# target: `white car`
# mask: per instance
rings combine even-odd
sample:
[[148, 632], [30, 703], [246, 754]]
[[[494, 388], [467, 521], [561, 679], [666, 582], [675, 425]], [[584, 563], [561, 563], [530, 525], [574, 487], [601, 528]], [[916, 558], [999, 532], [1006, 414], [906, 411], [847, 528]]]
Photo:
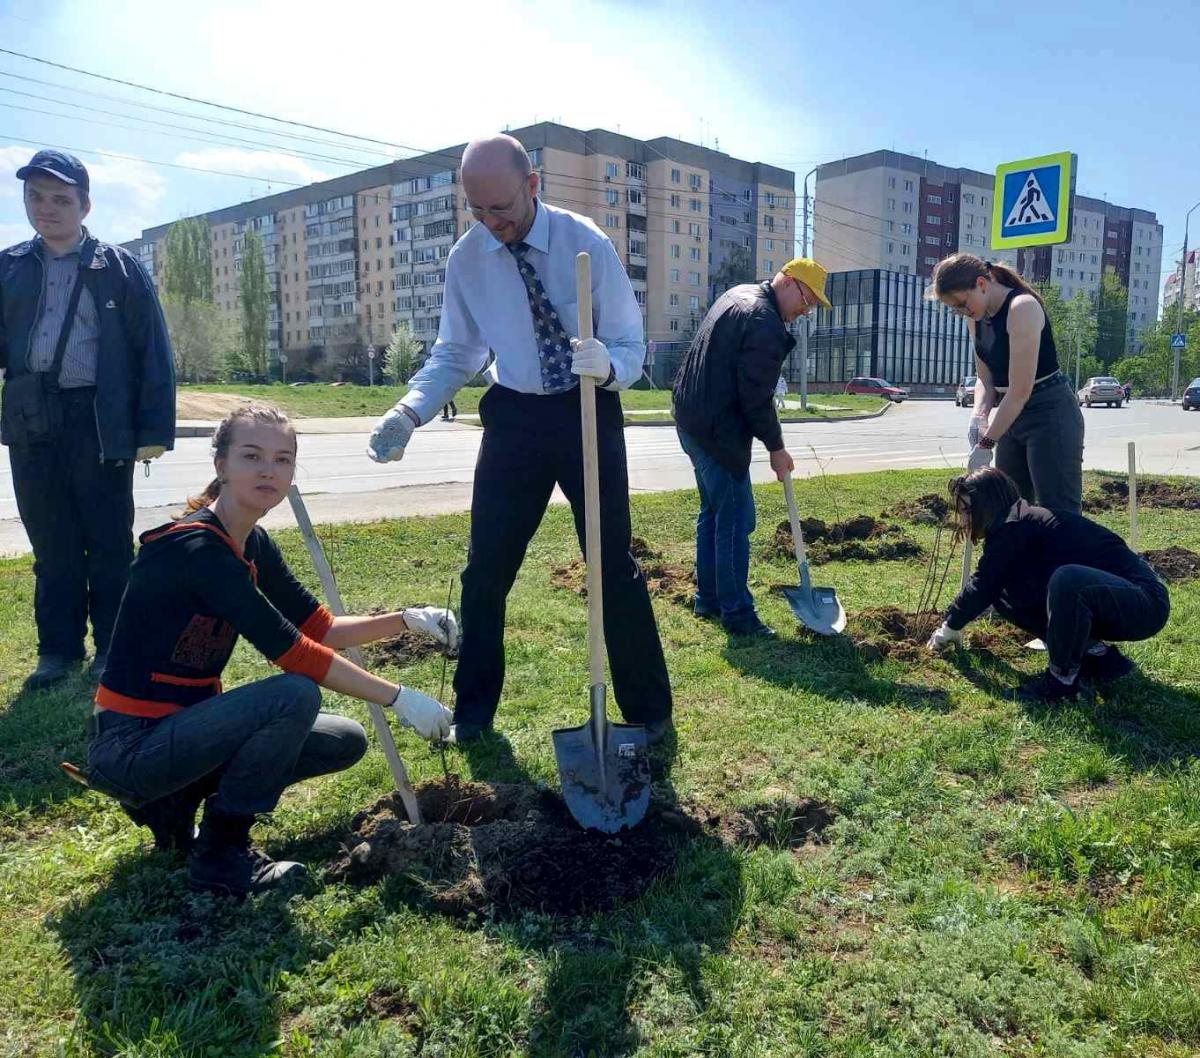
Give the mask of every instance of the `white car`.
[[1116, 378], [1108, 376], [1096, 376], [1088, 379], [1087, 383], [1078, 391], [1077, 396], [1080, 405], [1085, 405], [1090, 408], [1094, 404], [1102, 403], [1109, 407], [1121, 408], [1125, 398], [1123, 386]]

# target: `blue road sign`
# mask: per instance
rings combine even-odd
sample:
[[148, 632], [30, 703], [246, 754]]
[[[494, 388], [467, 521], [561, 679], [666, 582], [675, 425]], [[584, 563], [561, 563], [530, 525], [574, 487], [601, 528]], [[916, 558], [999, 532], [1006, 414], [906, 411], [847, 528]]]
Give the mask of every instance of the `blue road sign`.
[[1187, 336], [1183, 333], [1176, 333], [1172, 335], [1171, 346], [1172, 350], [1186, 350], [1187, 346]]
[[994, 248], [1005, 249], [1046, 245], [1064, 242], [1070, 239], [1075, 160], [1070, 151], [1006, 163], [997, 168], [993, 204], [992, 244]]

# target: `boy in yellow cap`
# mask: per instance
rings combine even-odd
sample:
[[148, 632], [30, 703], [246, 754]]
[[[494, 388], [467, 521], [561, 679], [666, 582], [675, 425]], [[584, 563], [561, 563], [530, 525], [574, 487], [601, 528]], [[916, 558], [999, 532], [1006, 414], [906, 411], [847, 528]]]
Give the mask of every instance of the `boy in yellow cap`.
[[674, 415], [681, 444], [693, 463], [701, 504], [697, 521], [696, 592], [693, 609], [697, 616], [719, 620], [731, 634], [772, 637], [776, 633], [759, 619], [748, 585], [749, 538], [755, 527], [755, 510], [749, 475], [752, 442], [756, 438], [766, 446], [777, 479], [795, 467], [785, 447], [773, 397], [781, 366], [796, 343], [786, 326], [818, 305], [831, 306], [825, 295], [826, 269], [810, 258], [797, 258], [788, 262], [770, 281], [733, 287], [714, 302], [699, 328], [682, 363], [673, 390]]

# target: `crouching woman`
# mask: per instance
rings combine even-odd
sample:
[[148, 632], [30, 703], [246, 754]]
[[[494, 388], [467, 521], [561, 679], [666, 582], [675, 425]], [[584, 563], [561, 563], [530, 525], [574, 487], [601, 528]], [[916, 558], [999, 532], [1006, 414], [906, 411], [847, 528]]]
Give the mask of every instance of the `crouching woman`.
[[1171, 607], [1167, 589], [1148, 564], [1114, 533], [1084, 516], [1035, 506], [1020, 498], [1014, 481], [996, 468], [986, 468], [952, 480], [950, 487], [961, 534], [983, 545], [978, 568], [927, 645], [935, 651], [961, 642], [964, 627], [991, 607], [1002, 617], [1047, 643], [1048, 670], [1017, 692], [1024, 700], [1052, 702], [1075, 698], [1083, 684], [1113, 680], [1132, 672], [1134, 665], [1109, 640], [1144, 640], [1157, 634], [1167, 623]]
[[[292, 574], [276, 544], [258, 522], [284, 499], [294, 476], [297, 434], [281, 411], [270, 405], [252, 404], [227, 416], [214, 435], [216, 478], [179, 521], [145, 534], [119, 612], [107, 663], [96, 697], [96, 729], [88, 754], [92, 785], [118, 796], [133, 820], [151, 827], [157, 847], [187, 852], [190, 886], [242, 896], [304, 874], [301, 864], [274, 862], [250, 844], [250, 829], [257, 815], [273, 810], [285, 788], [304, 779], [349, 768], [366, 752], [366, 735], [358, 722], [320, 710], [321, 687], [395, 709], [404, 723], [428, 740], [447, 736], [451, 714], [435, 699], [370, 674], [334, 652], [411, 630], [424, 631], [452, 648], [458, 637], [452, 613], [428, 607], [376, 616], [335, 618]], [[225, 692], [220, 678], [240, 635], [284, 672]], [[193, 842], [195, 814], [205, 804], [198, 836]]]

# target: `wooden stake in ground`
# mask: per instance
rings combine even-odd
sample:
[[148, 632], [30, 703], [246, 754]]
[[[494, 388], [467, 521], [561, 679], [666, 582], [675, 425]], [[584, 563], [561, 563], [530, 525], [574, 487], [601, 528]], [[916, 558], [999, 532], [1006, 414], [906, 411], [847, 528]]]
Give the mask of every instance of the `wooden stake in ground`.
[[[345, 615], [345, 609], [332, 571], [313, 527], [301, 494], [294, 482], [289, 489], [288, 498], [311, 558], [321, 581], [330, 611], [336, 616]], [[368, 703], [371, 719], [389, 764], [398, 791], [410, 821], [417, 825], [422, 822], [420, 809], [406, 769], [397, 749], [392, 732], [382, 707], [375, 703]], [[364, 668], [363, 657], [359, 647], [346, 648], [345, 653], [354, 664]]]
[[1128, 444], [1128, 482], [1130, 526], [1129, 545], [1132, 550], [1136, 551], [1138, 546], [1137, 497], [1137, 480], [1135, 446], [1135, 442], [1131, 441]]

